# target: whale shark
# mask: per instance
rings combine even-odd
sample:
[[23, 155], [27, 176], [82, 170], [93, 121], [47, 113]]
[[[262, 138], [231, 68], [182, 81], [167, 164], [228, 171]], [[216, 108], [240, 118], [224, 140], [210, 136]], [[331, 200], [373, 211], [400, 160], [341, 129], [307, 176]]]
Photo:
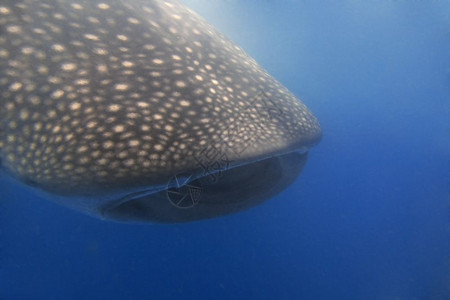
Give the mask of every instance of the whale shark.
[[304, 104], [239, 47], [200, 16], [180, 2], [172, 0], [16, 0], [0, 2], [0, 156], [1, 172], [22, 186], [30, 189], [38, 195], [98, 218], [123, 222], [151, 222], [174, 223], [207, 219], [240, 211], [260, 204], [284, 190], [297, 178], [305, 164], [308, 151], [321, 140], [322, 132], [318, 120]]

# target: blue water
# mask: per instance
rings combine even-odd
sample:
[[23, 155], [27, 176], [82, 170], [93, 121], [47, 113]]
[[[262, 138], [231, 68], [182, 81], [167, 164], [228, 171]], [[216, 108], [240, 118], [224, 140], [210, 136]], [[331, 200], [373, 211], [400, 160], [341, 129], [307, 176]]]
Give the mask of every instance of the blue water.
[[323, 141], [310, 152], [308, 163], [300, 178], [286, 191], [264, 204], [248, 211], [217, 219], [194, 223], [173, 225], [127, 225], [100, 221], [55, 205], [0, 179], [0, 299], [450, 299], [450, 5], [448, 1], [215, 1], [185, 0], [189, 5], [222, 30], [308, 105], [321, 122], [324, 133]]

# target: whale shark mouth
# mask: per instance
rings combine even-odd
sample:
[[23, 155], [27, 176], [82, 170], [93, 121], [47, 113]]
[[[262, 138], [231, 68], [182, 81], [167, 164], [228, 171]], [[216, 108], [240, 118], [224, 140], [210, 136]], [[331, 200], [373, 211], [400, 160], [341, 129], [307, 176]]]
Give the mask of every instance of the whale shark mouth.
[[292, 152], [284, 155], [269, 158], [250, 164], [240, 166], [202, 177], [189, 181], [189, 175], [183, 174], [170, 180], [178, 182], [179, 186], [173, 186], [161, 191], [148, 195], [139, 196], [135, 195], [127, 197], [114, 206], [105, 208], [102, 213], [103, 218], [119, 221], [137, 221], [143, 222], [150, 221], [166, 223], [186, 222], [216, 217], [240, 211], [259, 204], [275, 196], [291, 184], [299, 175], [307, 160], [307, 153]]

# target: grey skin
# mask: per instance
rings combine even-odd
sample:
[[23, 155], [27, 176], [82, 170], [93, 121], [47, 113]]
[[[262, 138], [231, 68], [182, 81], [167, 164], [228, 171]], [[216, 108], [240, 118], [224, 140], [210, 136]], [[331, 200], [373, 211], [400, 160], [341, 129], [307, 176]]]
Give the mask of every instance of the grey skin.
[[1, 0], [0, 8], [0, 155], [2, 172], [54, 201], [101, 218], [122, 221], [184, 222], [220, 216], [252, 207], [276, 195], [295, 180], [305, 163], [307, 151], [321, 139], [320, 124], [303, 103], [264, 70], [248, 55], [194, 12], [177, 1], [147, 0]]

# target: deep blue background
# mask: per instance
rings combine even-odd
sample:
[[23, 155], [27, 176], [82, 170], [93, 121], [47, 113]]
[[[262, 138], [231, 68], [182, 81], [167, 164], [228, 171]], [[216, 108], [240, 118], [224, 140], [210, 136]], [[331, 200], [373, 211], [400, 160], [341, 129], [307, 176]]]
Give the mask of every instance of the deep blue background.
[[274, 199], [249, 211], [209, 221], [175, 225], [128, 225], [99, 221], [54, 204], [0, 180], [0, 299], [300, 299], [449, 299], [450, 292], [450, 3], [446, 1], [227, 1], [185, 0], [188, 4], [238, 43], [310, 107], [323, 125], [324, 139], [311, 153], [305, 171], [290, 188]]

